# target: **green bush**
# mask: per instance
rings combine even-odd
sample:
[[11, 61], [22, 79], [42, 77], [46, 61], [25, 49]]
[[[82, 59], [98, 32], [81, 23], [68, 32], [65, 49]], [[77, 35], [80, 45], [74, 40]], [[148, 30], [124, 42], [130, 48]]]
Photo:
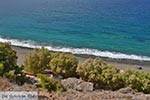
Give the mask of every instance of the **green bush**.
[[31, 52], [25, 60], [24, 64], [25, 70], [26, 71], [30, 72], [34, 74], [40, 73], [44, 71], [45, 69], [49, 68], [49, 62], [51, 58], [51, 55], [48, 49], [42, 48], [40, 49], [36, 49]]
[[125, 87], [129, 87], [133, 89], [137, 92], [139, 92], [150, 93], [150, 73], [145, 72], [141, 71], [139, 71], [132, 69], [127, 69], [123, 74], [123, 79], [125, 83]]
[[26, 81], [26, 77], [24, 73], [23, 72], [24, 67], [22, 65], [21, 67], [17, 66], [15, 68], [15, 82], [20, 85], [23, 85]]
[[2, 65], [3, 63], [3, 71], [1, 68], [1, 74], [4, 74], [2, 73], [8, 72], [14, 68], [11, 68], [17, 65], [17, 59], [16, 52], [12, 49], [10, 44], [8, 43], [1, 43], [0, 41], [0, 61]]
[[118, 69], [113, 66], [111, 66], [107, 67], [107, 68], [103, 70], [101, 75], [103, 76], [102, 80], [103, 86], [105, 86], [106, 89], [116, 90], [124, 87], [124, 85], [125, 85], [123, 80], [120, 74], [120, 70]]
[[10, 71], [5, 73], [4, 76], [10, 80], [12, 82], [15, 78], [15, 70], [10, 70]]
[[99, 58], [95, 58], [97, 59], [88, 59], [84, 62], [78, 66], [77, 71], [77, 72], [82, 79], [86, 81], [92, 82], [94, 83], [96, 87], [100, 88], [109, 89], [115, 90], [120, 88], [123, 87], [123, 80], [119, 76], [120, 70], [107, 64], [106, 62]]
[[25, 81], [25, 74], [22, 72], [23, 68], [18, 66], [15, 66], [14, 69], [9, 71], [10, 72], [5, 72], [3, 76], [7, 78], [7, 80], [8, 78], [10, 82], [14, 82], [20, 85], [23, 85]]
[[0, 76], [2, 76], [3, 72], [4, 66], [2, 62], [0, 62]]
[[102, 70], [107, 67], [109, 66], [105, 63], [107, 62], [105, 62], [100, 59], [88, 59], [86, 60], [81, 64], [77, 67], [77, 72], [82, 79], [86, 81], [90, 81], [96, 83], [97, 81], [98, 83], [101, 77]]
[[0, 41], [0, 75], [9, 79], [11, 82], [15, 82], [21, 85], [24, 83], [25, 76], [22, 71], [24, 69], [21, 67], [17, 66], [17, 60], [16, 51], [15, 51], [12, 49], [10, 44], [8, 43], [1, 43]]
[[49, 78], [44, 75], [40, 74], [36, 75], [38, 76], [39, 79], [40, 77], [40, 83], [42, 88], [47, 89], [50, 93], [51, 91], [62, 92], [66, 90], [65, 88], [64, 88], [59, 80], [53, 78]]
[[77, 75], [76, 74], [76, 69], [78, 64], [78, 60], [77, 60], [76, 56], [72, 55], [74, 54], [59, 53], [54, 53], [52, 58], [49, 64], [50, 64], [50, 68], [54, 74], [58, 75], [62, 75], [64, 77], [68, 77]]

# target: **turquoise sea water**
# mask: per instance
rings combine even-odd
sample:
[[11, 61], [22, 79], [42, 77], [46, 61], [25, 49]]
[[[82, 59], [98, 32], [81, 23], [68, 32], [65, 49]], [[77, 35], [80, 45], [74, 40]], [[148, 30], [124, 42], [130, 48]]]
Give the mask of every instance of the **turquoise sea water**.
[[150, 60], [150, 0], [11, 0], [13, 1], [5, 0], [0, 0], [0, 41], [10, 41], [14, 45], [29, 47], [37, 47], [45, 45], [48, 49], [56, 51], [60, 51], [69, 52], [80, 54], [86, 54], [114, 58], [130, 59], [141, 60]]

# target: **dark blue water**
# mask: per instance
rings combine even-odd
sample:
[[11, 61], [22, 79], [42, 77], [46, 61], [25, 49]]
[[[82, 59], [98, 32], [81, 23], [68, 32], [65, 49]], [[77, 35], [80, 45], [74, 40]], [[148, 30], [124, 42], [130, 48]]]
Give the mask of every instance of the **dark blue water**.
[[[71, 52], [85, 54], [89, 54], [93, 55], [110, 57], [119, 58], [136, 58], [132, 54], [136, 55], [140, 56], [150, 56], [150, 0], [10, 0], [0, 0], [0, 33], [1, 41], [11, 41], [12, 44], [21, 46], [46, 45], [49, 49], [59, 51]], [[131, 56], [130, 57], [125, 55], [119, 55], [115, 57], [113, 55], [117, 53], [121, 53], [126, 54]]]

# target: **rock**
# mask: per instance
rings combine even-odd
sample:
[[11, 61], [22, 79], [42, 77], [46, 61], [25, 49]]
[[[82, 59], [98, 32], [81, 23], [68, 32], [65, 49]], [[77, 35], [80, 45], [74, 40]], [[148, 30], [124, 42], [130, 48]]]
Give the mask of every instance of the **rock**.
[[0, 91], [4, 91], [6, 89], [11, 86], [11, 84], [8, 80], [1, 77], [0, 78]]
[[137, 66], [137, 69], [142, 70], [143, 68], [141, 66]]
[[129, 88], [123, 88], [117, 91], [121, 92], [119, 93], [130, 94], [135, 94], [135, 91], [133, 89]]
[[94, 87], [93, 89], [93, 83], [89, 82], [86, 82], [80, 79], [74, 78], [69, 78], [67, 79], [61, 80], [62, 85], [66, 88], [69, 89], [77, 90], [78, 91], [89, 91], [87, 92], [93, 91]]
[[[53, 93], [51, 97], [52, 98], [54, 99], [47, 99], [50, 100], [150, 100], [150, 95], [147, 95], [147, 97], [144, 93], [144, 95], [130, 94], [125, 94], [114, 91], [96, 91], [88, 92], [84, 92], [73, 90], [68, 90], [68, 91], [60, 93]], [[57, 99], [57, 98], [61, 98], [62, 99]]]

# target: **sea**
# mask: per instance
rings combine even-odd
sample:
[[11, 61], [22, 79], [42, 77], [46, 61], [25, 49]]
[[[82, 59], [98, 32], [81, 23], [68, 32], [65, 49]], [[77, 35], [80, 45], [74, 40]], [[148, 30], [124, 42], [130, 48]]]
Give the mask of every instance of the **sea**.
[[146, 61], [150, 61], [150, 0], [0, 0], [0, 42], [11, 42], [12, 45], [17, 46], [33, 48], [39, 48], [42, 46], [44, 46], [50, 50], [55, 51], [70, 52], [76, 54], [80, 54], [91, 55], [115, 59], [128, 59]]

